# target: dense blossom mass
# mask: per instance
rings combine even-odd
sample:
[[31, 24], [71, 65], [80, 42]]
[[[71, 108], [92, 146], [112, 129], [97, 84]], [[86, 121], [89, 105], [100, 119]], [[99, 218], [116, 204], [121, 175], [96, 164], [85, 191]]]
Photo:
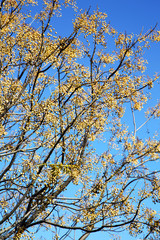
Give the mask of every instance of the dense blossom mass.
[[[96, 10], [89, 9], [85, 11], [79, 10], [74, 1], [70, 0], [45, 0], [41, 1], [27, 0], [0, 0], [0, 7], [0, 239], [38, 239], [37, 232], [41, 233], [41, 229], [51, 231], [53, 239], [74, 239], [75, 233], [79, 240], [84, 240], [94, 232], [103, 231], [111, 237], [117, 231], [127, 231], [136, 238], [141, 239], [157, 239], [160, 234], [160, 218], [156, 210], [160, 200], [160, 181], [159, 168], [160, 144], [158, 131], [146, 133], [146, 126], [151, 120], [153, 125], [160, 116], [160, 105], [156, 95], [155, 105], [147, 108], [154, 85], [158, 86], [159, 75], [149, 76], [145, 74], [147, 62], [144, 57], [144, 52], [154, 43], [160, 41], [160, 32], [156, 27], [138, 35], [119, 33], [110, 25], [106, 14]], [[65, 8], [76, 13], [73, 21], [72, 32], [65, 37], [60, 36], [54, 23], [56, 18], [63, 17], [63, 12]], [[100, 155], [96, 150], [100, 138], [104, 143], [104, 150]], [[139, 124], [136, 119], [139, 112], [145, 116], [144, 122]], [[130, 115], [130, 120], [126, 121], [126, 114]]]

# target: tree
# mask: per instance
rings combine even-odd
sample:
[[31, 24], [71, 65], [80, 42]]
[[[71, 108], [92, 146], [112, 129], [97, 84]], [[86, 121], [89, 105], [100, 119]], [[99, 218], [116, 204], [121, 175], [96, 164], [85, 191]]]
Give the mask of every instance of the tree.
[[[128, 231], [133, 237], [139, 234], [145, 239], [152, 239], [160, 234], [160, 220], [155, 210], [149, 206], [153, 203], [159, 203], [160, 197], [160, 188], [159, 169], [152, 166], [158, 162], [160, 153], [160, 142], [157, 134], [145, 134], [145, 124], [156, 119], [160, 116], [160, 102], [145, 111], [149, 97], [149, 93], [157, 82], [159, 76], [149, 77], [145, 75], [146, 62], [143, 57], [144, 49], [148, 48], [151, 43], [160, 41], [160, 32], [154, 28], [145, 33], [137, 35], [118, 34], [107, 21], [107, 15], [97, 10], [92, 13], [90, 9], [83, 12], [78, 10], [73, 0], [44, 0], [37, 3], [33, 0], [20, 1], [16, 0], [1, 0], [0, 5], [0, 106], [0, 137], [1, 141], [0, 154], [1, 159], [0, 176], [0, 226], [0, 239], [30, 239], [42, 228], [52, 231], [55, 239], [65, 239], [74, 231], [82, 231], [80, 239], [86, 239], [92, 232], [105, 231], [112, 233], [120, 229]], [[76, 12], [76, 17], [73, 22], [73, 30], [68, 37], [60, 37], [54, 28], [54, 21], [64, 7], [73, 7]], [[106, 142], [104, 152], [98, 156], [94, 147], [99, 138], [105, 138]], [[136, 116], [139, 112], [145, 113], [146, 119], [139, 128], [136, 124]], [[128, 127], [124, 121], [127, 111], [132, 113], [132, 121], [128, 122]], [[60, 238], [57, 229], [63, 229]], [[26, 12], [29, 7], [32, 12]], [[113, 46], [112, 52], [109, 46]], [[142, 134], [138, 133], [141, 128]], [[34, 14], [35, 7], [37, 12]]]

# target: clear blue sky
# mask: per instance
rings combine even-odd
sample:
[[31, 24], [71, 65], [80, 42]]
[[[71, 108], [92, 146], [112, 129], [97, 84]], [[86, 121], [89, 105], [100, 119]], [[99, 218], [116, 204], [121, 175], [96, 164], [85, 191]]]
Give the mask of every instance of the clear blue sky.
[[[108, 17], [108, 22], [110, 22], [113, 27], [119, 32], [125, 32], [129, 34], [132, 33], [138, 34], [143, 30], [145, 33], [150, 27], [154, 27], [157, 23], [160, 30], [160, 0], [136, 0], [132, 1], [126, 0], [80, 0], [76, 2], [78, 2], [78, 6], [83, 9], [88, 9], [91, 5], [91, 11], [99, 7], [100, 11], [107, 13]], [[156, 72], [160, 72], [160, 43], [156, 43], [158, 44], [154, 44], [148, 52], [146, 52], [146, 56], [148, 61], [147, 73], [151, 76]], [[71, 10], [67, 9], [64, 12], [64, 18], [55, 20], [55, 24], [59, 31], [57, 31], [59, 35], [66, 36], [72, 31], [72, 19], [74, 14]], [[86, 240], [110, 240], [111, 236], [106, 233], [103, 237], [100, 232], [95, 234], [91, 234]], [[160, 96], [160, 90], [158, 87], [152, 92], [155, 96], [155, 102]], [[131, 240], [136, 238], [132, 238], [128, 235], [124, 234], [120, 234], [122, 238], [122, 240], [126, 239]], [[156, 128], [160, 123], [157, 122]], [[44, 237], [48, 237], [44, 235]], [[98, 149], [100, 151], [102, 150]]]
[[[128, 34], [133, 33], [138, 34], [143, 30], [145, 33], [149, 29], [157, 24], [160, 30], [160, 0], [137, 0], [133, 1], [125, 0], [78, 0], [77, 3], [79, 8], [84, 9], [89, 9], [91, 6], [90, 11], [96, 10], [97, 6], [99, 7], [100, 11], [105, 12], [108, 16], [108, 22], [110, 22], [112, 27], [113, 27], [119, 32], [125, 32]], [[72, 29], [72, 23], [71, 19], [74, 18], [74, 13], [67, 8], [64, 12], [63, 18], [55, 19], [55, 24], [60, 35], [65, 36], [70, 33], [71, 33]], [[153, 73], [159, 71], [160, 67], [160, 44], [154, 44], [154, 48], [152, 45], [152, 50], [148, 52], [147, 57], [149, 61], [150, 67], [150, 71]]]

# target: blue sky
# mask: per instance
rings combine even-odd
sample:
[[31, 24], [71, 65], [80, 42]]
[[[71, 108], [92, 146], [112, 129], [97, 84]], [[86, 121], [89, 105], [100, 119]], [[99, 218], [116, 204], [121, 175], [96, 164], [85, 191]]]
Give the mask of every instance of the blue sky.
[[[91, 8], [90, 9], [91, 12], [98, 7], [100, 11], [105, 12], [108, 16], [108, 21], [118, 32], [122, 32], [138, 34], [143, 30], [144, 32], [158, 24], [158, 28], [160, 29], [160, 0], [133, 0], [135, 1], [124, 0], [77, 0], [78, 7], [83, 9], [83, 10]], [[150, 77], [156, 72], [160, 72], [160, 43], [154, 43], [150, 50], [146, 51], [145, 55], [148, 61], [147, 73]], [[64, 17], [56, 19], [53, 23], [55, 24], [58, 35], [67, 36], [72, 32], [72, 20], [75, 14], [72, 10], [67, 8], [64, 12]], [[111, 236], [107, 233], [103, 233], [99, 233], [91, 234], [86, 240], [111, 240]], [[152, 90], [152, 94], [154, 97], [154, 99], [150, 101], [149, 105], [152, 106], [160, 97], [160, 90], [159, 85], [155, 85], [157, 86]], [[101, 152], [105, 151], [105, 143], [96, 143], [97, 152], [101, 153]], [[153, 130], [160, 128], [160, 121], [157, 120], [154, 125], [148, 124], [151, 128]], [[49, 235], [48, 232], [40, 232], [39, 236], [42, 235], [48, 240], [52, 240], [52, 235]], [[121, 233], [122, 240], [126, 239], [131, 240], [136, 239], [131, 237], [125, 233]], [[143, 121], [144, 115], [136, 113], [139, 124], [140, 126]], [[127, 123], [131, 122], [131, 112], [130, 115], [127, 115]], [[76, 233], [75, 239], [78, 240], [79, 233]], [[32, 7], [35, 13], [37, 11], [37, 7]], [[74, 192], [74, 187], [70, 191]], [[67, 238], [68, 240], [71, 238]]]
[[[77, 4], [80, 9], [85, 10], [90, 8], [90, 11], [96, 10], [98, 6], [100, 11], [105, 12], [108, 16], [108, 20], [113, 28], [114, 28], [119, 32], [125, 32], [128, 34], [132, 33], [139, 34], [143, 30], [144, 33], [151, 28], [158, 24], [157, 29], [160, 28], [160, 0], [134, 0], [136, 1], [123, 0], [77, 0]], [[63, 17], [61, 18], [55, 19], [54, 23], [57, 28], [59, 34], [63, 36], [72, 32], [72, 20], [74, 17], [74, 12], [68, 8], [63, 11]], [[160, 50], [160, 44], [153, 44], [151, 50], [147, 54], [147, 58], [149, 61], [150, 66], [150, 71], [153, 73], [159, 71], [160, 65]]]
[[97, 6], [101, 9], [99, 10], [106, 12], [111, 23], [118, 30], [123, 31], [134, 32], [141, 31], [142, 27], [148, 29], [148, 27], [153, 26], [157, 23], [159, 22], [159, 14], [160, 4], [159, 0], [136, 0], [134, 1], [122, 0], [79, 0], [77, 5], [84, 9], [85, 8], [87, 9], [90, 5], [92, 9], [97, 7]]

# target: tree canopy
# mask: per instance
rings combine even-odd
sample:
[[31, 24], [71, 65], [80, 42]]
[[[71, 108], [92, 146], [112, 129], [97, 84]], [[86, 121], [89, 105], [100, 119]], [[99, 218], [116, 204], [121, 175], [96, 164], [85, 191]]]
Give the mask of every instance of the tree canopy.
[[[147, 62], [144, 57], [144, 52], [155, 42], [160, 42], [160, 33], [156, 26], [146, 32], [142, 32], [137, 35], [117, 32], [108, 21], [106, 13], [90, 9], [83, 11], [78, 9], [75, 2], [71, 0], [45, 0], [41, 1], [27, 0], [0, 0], [0, 154], [0, 239], [33, 239], [41, 229], [52, 232], [53, 239], [75, 239], [72, 234], [78, 232], [79, 240], [84, 240], [94, 232], [103, 231], [112, 235], [118, 231], [128, 231], [132, 236], [144, 239], [156, 239], [160, 234], [160, 218], [156, 209], [160, 201], [160, 178], [159, 171], [160, 143], [158, 131], [153, 132], [145, 127], [151, 120], [153, 125], [160, 115], [160, 101], [153, 106], [148, 105], [151, 98], [157, 97], [150, 94], [155, 85], [158, 86], [159, 75], [149, 76], [145, 74]], [[54, 24], [56, 18], [63, 17], [63, 8], [72, 8], [75, 13], [72, 31], [68, 36], [60, 36]], [[101, 154], [97, 152], [99, 141], [105, 142], [104, 150]], [[137, 117], [139, 113], [146, 117], [144, 122], [140, 124]]]

